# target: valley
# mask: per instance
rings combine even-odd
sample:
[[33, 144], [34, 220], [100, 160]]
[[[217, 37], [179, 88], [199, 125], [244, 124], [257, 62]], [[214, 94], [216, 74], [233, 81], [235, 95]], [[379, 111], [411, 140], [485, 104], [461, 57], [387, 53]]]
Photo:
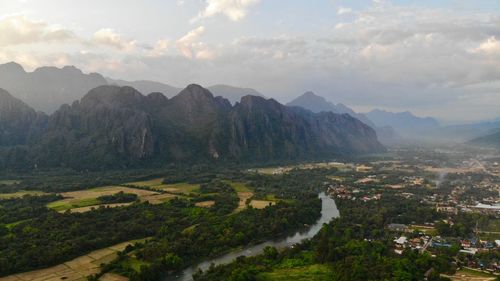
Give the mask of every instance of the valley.
[[[452, 276], [457, 268], [477, 266], [477, 258], [482, 259], [484, 272], [495, 272], [494, 263], [485, 263], [497, 254], [494, 242], [500, 238], [498, 211], [481, 209], [477, 203], [494, 205], [498, 197], [499, 187], [498, 166], [493, 151], [470, 149], [394, 148], [386, 154], [360, 157], [356, 160], [297, 163], [285, 165], [247, 168], [203, 166], [137, 171], [127, 180], [104, 186], [88, 184], [86, 188], [57, 192], [33, 188], [43, 175], [27, 180], [6, 178], [4, 182], [9, 191], [1, 193], [0, 223], [7, 225], [7, 235], [2, 237], [3, 255], [17, 255], [23, 245], [16, 242], [17, 236], [32, 240], [38, 249], [46, 249], [47, 253], [59, 248], [67, 241], [83, 238], [93, 243], [84, 247], [71, 248], [57, 259], [40, 260], [40, 267], [52, 266], [60, 261], [62, 265], [36, 272], [43, 276], [82, 276], [82, 273], [66, 271], [61, 267], [72, 258], [76, 258], [92, 279], [125, 278], [133, 280], [153, 280], [165, 274], [194, 274], [195, 280], [213, 280], [211, 276], [224, 276], [224, 271], [242, 267], [247, 271], [257, 266], [256, 276], [262, 280], [279, 280], [285, 276], [323, 280], [337, 274], [336, 268], [322, 262], [311, 243], [318, 243], [325, 226], [349, 228], [362, 226], [361, 237], [374, 239], [385, 245], [385, 255], [395, 260], [410, 258], [403, 254], [406, 249], [448, 255], [446, 259], [455, 259], [454, 266], [439, 270], [445, 276]], [[320, 222], [310, 236], [297, 236], [285, 244], [273, 239], [290, 235], [294, 230], [307, 229], [319, 218], [320, 211], [314, 196], [323, 191], [333, 197], [340, 211], [340, 218]], [[105, 265], [97, 266], [93, 259], [89, 260], [95, 253], [110, 252], [104, 248], [133, 239], [146, 239], [125, 248], [123, 246], [105, 260]], [[460, 251], [470, 251], [473, 246], [462, 246], [471, 237], [483, 242], [474, 246], [475, 255], [469, 256], [441, 253], [438, 244], [455, 243]], [[3, 280], [32, 280], [33, 272], [23, 273], [1, 258], [2, 268], [11, 268], [16, 274], [6, 276]], [[261, 255], [275, 248], [279, 251], [273, 257], [274, 261], [261, 268]], [[63, 240], [43, 246], [43, 237], [37, 237], [38, 231], [43, 231], [46, 237], [65, 236]], [[17, 211], [25, 204], [38, 201], [41, 212]], [[98, 229], [92, 227], [83, 232], [75, 231], [89, 223], [103, 226], [113, 220], [109, 228]], [[134, 195], [131, 202], [105, 203], [98, 200], [119, 200], [126, 195]], [[56, 215], [58, 229], [43, 227]], [[394, 214], [375, 211], [381, 203], [386, 208], [393, 208]], [[401, 236], [413, 241], [400, 245], [391, 241]], [[390, 225], [399, 223], [409, 230], [391, 230]], [[51, 176], [54, 183], [67, 181], [63, 175], [56, 177]], [[201, 274], [195, 265], [208, 259]], [[210, 267], [211, 259], [224, 261], [214, 268]], [[371, 216], [383, 216], [383, 221], [370, 221]], [[16, 212], [16, 219], [9, 219], [9, 209]], [[96, 181], [108, 181], [104, 172]], [[247, 259], [234, 261], [238, 255], [247, 255]], [[353, 216], [358, 212], [372, 212], [368, 215]], [[310, 238], [312, 242], [300, 242], [305, 238]], [[464, 224], [462, 229], [453, 227], [458, 224]], [[123, 218], [116, 222], [113, 216]], [[384, 228], [382, 233], [373, 231]], [[433, 238], [426, 244], [426, 237]]]

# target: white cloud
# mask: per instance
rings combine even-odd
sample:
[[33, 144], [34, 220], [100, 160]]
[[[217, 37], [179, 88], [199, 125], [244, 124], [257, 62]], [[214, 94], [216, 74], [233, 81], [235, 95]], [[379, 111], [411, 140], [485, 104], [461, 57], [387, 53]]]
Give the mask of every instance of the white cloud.
[[347, 7], [339, 7], [337, 11], [338, 16], [339, 15], [343, 15], [350, 14], [352, 13], [352, 9]]
[[500, 41], [495, 38], [497, 37], [493, 36], [492, 36], [480, 44], [477, 48], [473, 49], [473, 52], [478, 53], [482, 53], [491, 55], [495, 54], [499, 54], [500, 56]]
[[157, 41], [154, 46], [148, 53], [149, 56], [156, 57], [166, 55], [167, 52], [170, 46], [170, 41], [165, 39], [161, 39]]
[[210, 60], [215, 58], [215, 52], [211, 50], [208, 46], [199, 40], [201, 36], [205, 33], [205, 26], [199, 26], [199, 27], [190, 31], [185, 35], [176, 41], [176, 46], [181, 55], [186, 58], [191, 59], [195, 58], [205, 60]]
[[233, 21], [238, 21], [244, 18], [247, 14], [250, 7], [260, 2], [260, 0], [206, 0], [206, 6], [204, 10], [200, 12], [198, 16], [191, 21], [195, 22], [201, 19], [206, 18], [212, 17], [219, 14], [223, 14], [228, 18]]
[[134, 40], [126, 40], [112, 29], [108, 28], [102, 28], [93, 34], [93, 40], [92, 38], [93, 43], [101, 44], [104, 45], [129, 52], [135, 51], [137, 47], [137, 42]]
[[41, 42], [45, 43], [59, 41], [67, 41], [75, 38], [75, 35], [71, 31], [51, 25], [45, 22], [31, 20], [22, 15], [9, 15], [0, 19], [0, 46], [10, 46], [15, 45], [37, 43]]

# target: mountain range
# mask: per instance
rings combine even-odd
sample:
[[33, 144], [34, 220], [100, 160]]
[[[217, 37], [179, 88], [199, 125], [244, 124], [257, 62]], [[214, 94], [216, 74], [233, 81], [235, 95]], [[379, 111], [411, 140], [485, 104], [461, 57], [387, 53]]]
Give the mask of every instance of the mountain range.
[[391, 144], [396, 142], [400, 139], [397, 133], [392, 127], [388, 126], [378, 126], [371, 121], [366, 115], [361, 113], [357, 113], [353, 110], [345, 105], [341, 103], [335, 104], [326, 100], [325, 98], [317, 95], [309, 91], [291, 101], [292, 102], [287, 103], [288, 106], [296, 106], [304, 108], [316, 113], [323, 112], [331, 112], [339, 114], [347, 114], [359, 120], [367, 125], [371, 127], [376, 131], [379, 141], [385, 144]]
[[392, 128], [397, 132], [403, 136], [408, 137], [416, 137], [420, 136], [424, 133], [429, 132], [436, 129], [440, 126], [438, 121], [436, 119], [429, 117], [418, 117], [414, 115], [408, 111], [395, 113], [377, 109], [367, 112], [366, 115], [377, 127], [384, 127], [388, 126]]
[[[162, 93], [167, 97], [172, 97], [178, 94], [182, 89], [164, 83], [147, 80], [129, 81], [117, 79], [105, 78], [100, 74], [96, 73], [85, 74], [79, 69], [73, 66], [66, 66], [61, 68], [53, 67], [41, 67], [36, 69], [32, 72], [26, 72], [22, 66], [14, 62], [4, 64], [0, 64], [0, 88], [4, 89], [17, 98], [21, 99], [36, 110], [51, 114], [63, 104], [71, 104], [73, 101], [81, 99], [87, 92], [96, 87], [106, 85], [130, 86], [145, 94], [156, 92]], [[226, 98], [233, 104], [239, 101], [245, 95], [264, 96], [257, 91], [249, 88], [242, 88], [226, 85], [218, 84], [207, 88], [216, 96], [222, 96]]]
[[108, 84], [102, 75], [95, 73], [85, 74], [80, 70], [72, 66], [66, 66], [62, 68], [50, 67], [41, 67], [36, 69], [32, 72], [26, 72], [22, 66], [16, 63], [13, 62], [0, 65], [0, 87], [28, 104], [37, 110], [42, 111], [47, 113], [51, 113], [57, 109], [64, 103], [70, 103], [81, 98], [86, 93], [93, 88], [98, 86]]
[[[106, 79], [110, 85], [127, 86], [133, 87], [142, 93], [149, 93], [158, 92], [162, 93], [167, 97], [171, 98], [180, 92], [183, 88], [179, 88], [163, 83], [154, 81], [146, 80], [131, 81], [119, 80], [115, 80], [108, 78]], [[249, 95], [255, 96], [259, 96], [264, 97], [262, 94], [254, 89], [248, 88], [241, 88], [228, 85], [219, 84], [207, 87], [207, 89], [215, 96], [220, 96], [225, 98], [229, 100], [233, 104], [240, 101], [242, 97]]]
[[495, 148], [500, 149], [500, 129], [498, 129], [497, 132], [485, 136], [479, 137], [469, 141], [470, 144], [482, 146]]
[[[256, 96], [246, 96], [233, 106], [226, 98], [216, 97], [206, 88], [192, 84], [170, 99], [161, 93], [142, 94], [130, 86], [99, 86], [89, 91], [81, 100], [62, 106], [51, 115], [38, 112], [5, 91], [0, 94], [0, 124], [2, 132], [0, 152], [1, 168], [70, 167], [77, 169], [91, 169], [114, 168], [183, 162], [214, 161], [229, 161], [264, 162], [286, 159], [290, 160], [324, 158], [356, 154], [380, 152], [386, 149], [379, 143], [373, 129], [349, 115], [329, 112], [315, 113], [304, 109], [287, 107], [274, 100]], [[14, 119], [20, 121], [11, 124]]]
[[331, 112], [339, 114], [348, 114], [355, 118], [356, 118], [371, 127], [374, 128], [376, 125], [363, 114], [357, 113], [350, 108], [341, 103], [335, 104], [326, 100], [325, 98], [317, 95], [310, 91], [309, 91], [296, 98], [287, 104], [287, 106], [297, 106], [302, 107], [316, 113], [323, 112]]

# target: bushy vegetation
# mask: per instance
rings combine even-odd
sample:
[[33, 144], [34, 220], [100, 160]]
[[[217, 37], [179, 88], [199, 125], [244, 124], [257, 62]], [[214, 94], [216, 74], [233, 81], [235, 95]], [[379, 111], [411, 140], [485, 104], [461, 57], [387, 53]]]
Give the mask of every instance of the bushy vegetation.
[[138, 197], [136, 194], [129, 193], [125, 193], [121, 191], [115, 194], [99, 196], [97, 199], [100, 202], [104, 204], [119, 203], [126, 203], [136, 201]]

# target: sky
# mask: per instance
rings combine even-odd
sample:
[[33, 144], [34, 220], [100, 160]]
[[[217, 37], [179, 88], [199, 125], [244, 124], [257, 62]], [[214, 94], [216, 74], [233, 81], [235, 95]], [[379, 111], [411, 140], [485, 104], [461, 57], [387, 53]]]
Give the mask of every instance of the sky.
[[21, 64], [29, 71], [44, 65], [59, 66], [74, 65], [86, 72], [98, 72], [108, 77], [130, 80], [148, 79], [182, 87], [194, 82], [203, 85], [224, 84], [253, 88], [284, 103], [310, 90], [336, 103], [341, 102], [361, 112], [377, 108], [395, 111], [411, 111], [420, 116], [433, 116], [445, 122], [472, 122], [500, 117], [500, 0], [350, 0], [145, 0], [141, 1], [123, 0], [0, 0], [0, 63], [15, 61]]

